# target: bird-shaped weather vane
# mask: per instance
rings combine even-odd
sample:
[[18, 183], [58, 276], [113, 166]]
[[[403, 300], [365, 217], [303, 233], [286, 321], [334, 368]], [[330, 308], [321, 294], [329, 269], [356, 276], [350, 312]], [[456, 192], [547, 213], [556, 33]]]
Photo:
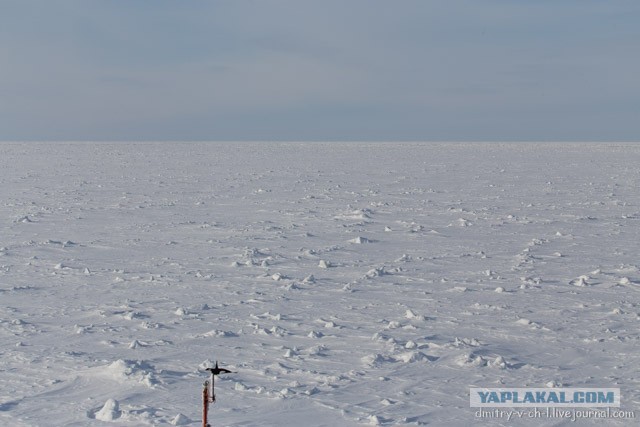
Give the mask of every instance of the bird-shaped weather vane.
[[216, 399], [215, 394], [215, 385], [214, 387], [215, 376], [222, 374], [231, 373], [235, 373], [225, 368], [219, 368], [217, 360], [213, 368], [207, 368], [206, 371], [210, 372], [210, 380], [204, 382], [203, 397], [203, 427], [211, 427], [208, 421], [208, 407], [210, 403], [215, 403]]

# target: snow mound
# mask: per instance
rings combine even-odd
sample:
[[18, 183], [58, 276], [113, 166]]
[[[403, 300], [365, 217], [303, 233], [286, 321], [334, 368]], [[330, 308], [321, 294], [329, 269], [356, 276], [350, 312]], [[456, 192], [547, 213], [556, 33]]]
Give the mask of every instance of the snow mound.
[[378, 416], [374, 415], [372, 415], [368, 417], [369, 423], [369, 425], [381, 425], [381, 420]]
[[121, 417], [121, 412], [119, 408], [119, 402], [114, 399], [108, 399], [105, 403], [101, 409], [94, 414], [95, 419], [108, 422], [113, 421]]
[[638, 283], [634, 281], [633, 281], [627, 277], [623, 277], [619, 280], [618, 284], [627, 286], [628, 285], [636, 285], [637, 287]]
[[179, 307], [174, 313], [175, 315], [180, 316], [185, 316], [189, 314], [189, 310], [183, 307]]
[[307, 334], [307, 336], [310, 338], [315, 338], [313, 339], [321, 338], [325, 335], [321, 332], [317, 331], [312, 331]]
[[409, 363], [425, 360], [431, 361], [435, 359], [432, 355], [431, 357], [422, 352], [418, 351], [410, 351], [393, 356], [393, 359], [398, 362]]
[[456, 364], [462, 367], [482, 367], [487, 365], [488, 361], [483, 357], [478, 355], [470, 354], [465, 354], [458, 358]]
[[204, 337], [234, 337], [238, 335], [232, 332], [228, 331], [217, 330], [215, 329], [207, 332], [199, 336]]
[[473, 224], [469, 221], [463, 218], [460, 218], [447, 226], [452, 227], [468, 227], [472, 225]]
[[394, 261], [397, 262], [408, 262], [412, 261], [412, 257], [406, 254], [402, 254], [401, 257], [398, 258]]
[[359, 236], [355, 238], [348, 241], [349, 243], [356, 244], [364, 244], [371, 243], [371, 240], [368, 239], [364, 237]]
[[186, 416], [180, 413], [178, 413], [170, 422], [170, 424], [175, 426], [186, 425], [192, 423], [192, 420]]
[[482, 345], [480, 341], [479, 341], [475, 338], [463, 338], [455, 337], [453, 344], [454, 347], [477, 347]]
[[158, 382], [154, 374], [154, 368], [150, 365], [142, 361], [135, 361], [119, 359], [103, 368], [101, 368], [101, 372], [112, 379], [120, 382], [129, 381], [135, 382], [146, 386], [153, 389], [158, 383]]
[[350, 212], [340, 215], [336, 216], [335, 219], [342, 220], [356, 220], [365, 221], [370, 219], [372, 212], [368, 209], [357, 209]]
[[507, 363], [503, 357], [501, 356], [497, 356], [493, 361], [489, 362], [489, 366], [499, 369], [506, 369], [507, 367]]
[[392, 359], [390, 359], [378, 353], [375, 354], [372, 354], [365, 356], [361, 358], [361, 362], [366, 366], [373, 367], [382, 363], [396, 361]]
[[387, 274], [387, 273], [384, 267], [377, 267], [379, 268], [374, 268], [369, 270], [365, 275], [364, 277], [369, 279], [382, 276]]
[[134, 339], [129, 345], [128, 349], [134, 349], [145, 346], [141, 343], [141, 342], [136, 339]]
[[569, 282], [573, 285], [580, 287], [588, 286], [589, 284], [588, 279], [589, 281], [590, 277], [586, 275], [582, 275], [577, 278]]
[[408, 319], [412, 319], [416, 321], [424, 321], [428, 319], [423, 315], [420, 315], [416, 314], [413, 310], [409, 309], [407, 309], [405, 313], [405, 317]]

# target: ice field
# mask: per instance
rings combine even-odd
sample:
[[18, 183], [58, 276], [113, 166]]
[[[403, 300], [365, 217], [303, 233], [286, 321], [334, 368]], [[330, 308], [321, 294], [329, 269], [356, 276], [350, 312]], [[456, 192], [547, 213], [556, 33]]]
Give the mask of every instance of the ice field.
[[[640, 409], [640, 144], [464, 143], [0, 143], [0, 426], [201, 426], [201, 387], [214, 361], [236, 372], [216, 379], [217, 402], [209, 409], [211, 426], [576, 425], [564, 419], [524, 420], [478, 419], [469, 405], [469, 387], [619, 387], [624, 411]], [[638, 419], [580, 421], [586, 425], [636, 425]]]

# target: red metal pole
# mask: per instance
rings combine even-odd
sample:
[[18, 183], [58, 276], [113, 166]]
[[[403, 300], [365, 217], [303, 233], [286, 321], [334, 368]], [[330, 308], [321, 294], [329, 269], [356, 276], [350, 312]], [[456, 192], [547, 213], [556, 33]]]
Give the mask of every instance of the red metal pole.
[[209, 403], [208, 388], [208, 381], [205, 381], [203, 391], [203, 422], [202, 426], [205, 427], [210, 427], [208, 423], [208, 407]]

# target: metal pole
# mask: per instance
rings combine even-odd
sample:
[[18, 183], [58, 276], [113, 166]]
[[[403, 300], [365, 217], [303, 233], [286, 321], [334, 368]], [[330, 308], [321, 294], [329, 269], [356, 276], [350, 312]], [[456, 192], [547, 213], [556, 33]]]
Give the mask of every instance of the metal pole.
[[209, 395], [208, 397], [209, 391], [209, 385], [208, 381], [205, 381], [203, 391], [203, 412], [202, 416], [203, 418], [203, 422], [202, 426], [205, 427], [211, 427], [208, 423], [208, 415]]
[[227, 369], [218, 367], [218, 363], [216, 360], [215, 367], [205, 369], [210, 372], [210, 381], [204, 381], [203, 400], [203, 427], [212, 427], [208, 423], [208, 407], [210, 403], [215, 403], [216, 399], [215, 394], [215, 375], [230, 373], [235, 373]]
[[212, 373], [210, 377], [211, 382], [210, 401], [211, 403], [215, 403], [216, 399], [215, 394], [215, 377], [213, 373]]

